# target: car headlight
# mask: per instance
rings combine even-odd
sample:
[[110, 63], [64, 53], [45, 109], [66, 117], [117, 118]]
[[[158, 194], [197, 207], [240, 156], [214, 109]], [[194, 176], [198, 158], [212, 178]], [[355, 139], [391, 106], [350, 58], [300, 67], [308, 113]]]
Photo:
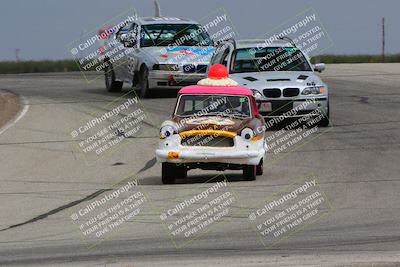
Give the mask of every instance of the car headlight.
[[252, 139], [255, 135], [253, 130], [249, 128], [244, 128], [241, 132], [241, 137], [245, 139], [246, 140], [251, 140], [251, 137]]
[[303, 90], [301, 94], [303, 95], [318, 94], [322, 94], [326, 91], [324, 86], [317, 86], [313, 87], [307, 87], [304, 89]]
[[176, 131], [175, 127], [174, 127], [170, 125], [165, 125], [167, 126], [163, 126], [160, 130], [160, 138], [162, 139], [167, 138], [171, 136], [175, 133], [176, 133]]
[[254, 97], [257, 99], [261, 99], [262, 98], [262, 94], [257, 90], [253, 89], [251, 89]]

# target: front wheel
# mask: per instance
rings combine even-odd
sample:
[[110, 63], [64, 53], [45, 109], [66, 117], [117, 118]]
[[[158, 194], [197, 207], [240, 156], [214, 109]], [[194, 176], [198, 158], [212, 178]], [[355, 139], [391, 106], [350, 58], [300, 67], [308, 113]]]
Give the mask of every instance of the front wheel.
[[109, 66], [105, 68], [104, 72], [105, 78], [105, 83], [107, 91], [112, 92], [119, 92], [121, 91], [123, 86], [123, 82], [117, 81], [116, 81], [115, 77], [115, 73], [111, 64], [109, 63], [108, 62]]
[[147, 98], [149, 95], [149, 84], [148, 80], [149, 72], [148, 68], [146, 66], [142, 66], [142, 68], [140, 69], [137, 87], [138, 87], [139, 93], [142, 98]]
[[246, 165], [244, 166], [243, 167], [243, 179], [246, 181], [251, 181], [256, 180], [256, 165]]
[[261, 159], [260, 162], [256, 167], [256, 175], [258, 176], [263, 174], [263, 159]]
[[183, 179], [187, 177], [187, 170], [186, 166], [172, 163], [165, 162], [163, 163], [162, 164], [162, 180], [163, 184], [174, 184], [176, 179]]
[[330, 113], [329, 100], [328, 103], [327, 112], [318, 124], [318, 126], [323, 127], [328, 127], [330, 124]]

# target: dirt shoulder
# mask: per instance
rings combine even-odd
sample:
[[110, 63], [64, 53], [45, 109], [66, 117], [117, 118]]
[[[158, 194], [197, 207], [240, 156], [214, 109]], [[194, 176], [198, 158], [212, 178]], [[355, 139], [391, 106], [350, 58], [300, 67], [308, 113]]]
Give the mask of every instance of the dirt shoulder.
[[0, 90], [0, 128], [16, 116], [20, 108], [19, 97], [11, 92], [5, 91]]

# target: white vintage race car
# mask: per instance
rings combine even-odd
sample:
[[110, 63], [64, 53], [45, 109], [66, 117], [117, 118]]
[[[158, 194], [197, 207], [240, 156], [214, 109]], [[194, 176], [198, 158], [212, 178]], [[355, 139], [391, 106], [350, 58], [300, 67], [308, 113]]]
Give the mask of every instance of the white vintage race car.
[[236, 84], [227, 77], [226, 67], [218, 65], [210, 69], [209, 78], [200, 81], [198, 85], [186, 87], [180, 90], [172, 118], [162, 124], [160, 132], [160, 140], [156, 155], [158, 162], [162, 162], [162, 182], [168, 184], [174, 183], [177, 178], [186, 178], [188, 170], [196, 168], [210, 170], [238, 169], [243, 170], [243, 179], [248, 180], [255, 180], [257, 175], [261, 175], [263, 171], [263, 163], [266, 151], [265, 132], [265, 122], [258, 112], [255, 99], [249, 89], [237, 86], [231, 86]]

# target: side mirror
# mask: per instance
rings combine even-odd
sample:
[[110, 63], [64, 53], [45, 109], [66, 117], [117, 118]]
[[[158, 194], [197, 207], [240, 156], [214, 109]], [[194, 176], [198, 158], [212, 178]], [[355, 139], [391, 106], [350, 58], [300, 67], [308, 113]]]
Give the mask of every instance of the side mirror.
[[325, 64], [323, 63], [318, 63], [313, 66], [314, 70], [314, 71], [321, 72], [325, 70]]

